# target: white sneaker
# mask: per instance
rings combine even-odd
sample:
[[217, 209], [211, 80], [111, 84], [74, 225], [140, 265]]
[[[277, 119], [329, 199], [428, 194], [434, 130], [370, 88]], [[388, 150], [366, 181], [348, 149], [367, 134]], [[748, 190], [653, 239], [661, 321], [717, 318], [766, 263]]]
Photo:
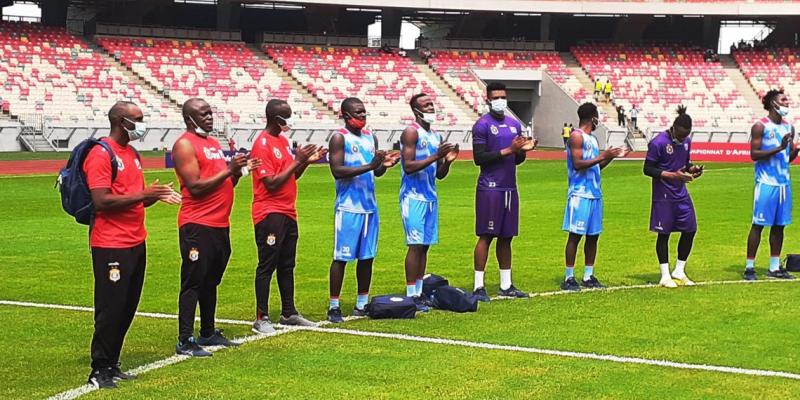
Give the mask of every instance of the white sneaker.
[[677, 284], [681, 285], [690, 286], [694, 286], [695, 284], [693, 281], [688, 278], [689, 277], [684, 274], [683, 276], [677, 276], [673, 274], [672, 279], [676, 281]]
[[662, 276], [659, 285], [663, 287], [670, 288], [677, 288], [678, 286], [676, 282], [669, 276]]

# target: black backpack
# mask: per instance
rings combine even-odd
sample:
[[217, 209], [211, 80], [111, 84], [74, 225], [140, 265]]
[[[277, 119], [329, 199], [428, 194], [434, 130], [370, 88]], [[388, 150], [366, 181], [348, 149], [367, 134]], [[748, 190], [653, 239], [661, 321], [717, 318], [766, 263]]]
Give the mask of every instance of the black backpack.
[[368, 317], [375, 319], [410, 319], [415, 317], [417, 309], [416, 305], [411, 297], [391, 295], [373, 297], [371, 301], [365, 307]]
[[785, 267], [787, 271], [794, 272], [800, 272], [800, 254], [788, 254], [785, 259], [784, 263], [784, 267]]
[[445, 278], [441, 276], [433, 274], [428, 274], [423, 277], [423, 283], [422, 294], [426, 297], [430, 297], [437, 288], [441, 287], [449, 285], [449, 281]]
[[[77, 145], [72, 151], [65, 167], [60, 170], [56, 184], [60, 191], [62, 206], [67, 213], [75, 218], [76, 222], [86, 225], [92, 224], [95, 213], [91, 195], [83, 168], [86, 157], [95, 145], [103, 147], [109, 155], [111, 164], [112, 182], [116, 179], [118, 171], [118, 165], [115, 154], [109, 144], [97, 138], [88, 138]], [[140, 154], [133, 148], [137, 158], [141, 162]]]
[[475, 312], [478, 308], [478, 301], [477, 297], [462, 290], [448, 285], [439, 287], [433, 291], [431, 298], [432, 306], [438, 309], [462, 313], [465, 312]]
[[107, 143], [95, 138], [89, 138], [78, 144], [72, 151], [65, 167], [60, 170], [57, 182], [61, 197], [62, 208], [80, 224], [89, 225], [94, 217], [95, 212], [83, 167], [84, 162], [91, 149], [96, 145], [103, 147], [109, 154], [111, 163], [112, 181], [117, 177], [117, 162], [113, 151]]

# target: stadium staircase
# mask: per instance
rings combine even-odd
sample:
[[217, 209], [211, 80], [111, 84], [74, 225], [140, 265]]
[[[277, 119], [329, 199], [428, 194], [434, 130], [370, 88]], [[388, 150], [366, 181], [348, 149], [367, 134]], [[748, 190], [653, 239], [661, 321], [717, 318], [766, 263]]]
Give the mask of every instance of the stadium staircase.
[[[589, 77], [588, 73], [582, 68], [572, 53], [566, 52], [560, 52], [559, 54], [570, 73], [575, 76], [585, 90], [590, 93], [594, 93], [594, 83]], [[616, 127], [616, 110], [613, 102], [599, 101], [595, 103], [599, 105], [606, 118], [603, 120], [607, 124], [614, 124]]]
[[57, 151], [56, 147], [53, 144], [44, 134], [44, 125], [42, 115], [33, 114], [31, 115], [22, 115], [18, 116], [18, 120], [22, 125], [18, 136], [18, 140], [25, 150], [32, 152]]
[[123, 75], [143, 89], [148, 91], [153, 95], [157, 97], [162, 98], [169, 102], [175, 112], [181, 114], [181, 104], [175, 99], [169, 96], [169, 94], [156, 85], [150, 82], [135, 72], [129, 67], [123, 64], [121, 60], [111, 54], [104, 48], [94, 41], [84, 40], [85, 44], [103, 58], [112, 66]]
[[314, 105], [316, 109], [325, 110], [327, 115], [334, 120], [339, 119], [335, 111], [320, 99], [316, 97], [294, 77], [285, 71], [271, 58], [266, 55], [265, 49], [254, 44], [248, 44], [247, 46], [257, 58], [264, 62], [272, 72], [279, 76], [285, 82], [289, 83], [294, 90], [302, 96], [304, 100]]
[[[470, 103], [456, 92], [455, 88], [448, 83], [432, 69], [430, 65], [423, 60], [416, 52], [409, 52], [409, 57], [425, 75], [431, 83], [433, 83], [441, 94], [445, 95], [451, 99], [454, 104], [460, 108], [465, 115], [471, 115], [477, 118], [481, 115], [477, 111], [470, 106]], [[464, 122], [468, 124], [472, 122], [466, 121]]]
[[735, 84], [737, 88], [752, 109], [754, 115], [760, 115], [763, 110], [763, 106], [759, 97], [756, 93], [756, 90], [747, 78], [745, 77], [743, 72], [731, 55], [720, 55], [720, 63], [728, 75]]

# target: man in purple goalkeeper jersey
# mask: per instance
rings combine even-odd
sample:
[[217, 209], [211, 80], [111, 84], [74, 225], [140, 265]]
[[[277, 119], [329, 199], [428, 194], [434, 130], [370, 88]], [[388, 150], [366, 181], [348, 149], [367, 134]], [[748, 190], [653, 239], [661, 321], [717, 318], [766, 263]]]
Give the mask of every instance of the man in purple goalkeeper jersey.
[[474, 161], [480, 168], [476, 194], [476, 234], [479, 238], [474, 251], [474, 294], [482, 301], [490, 301], [484, 286], [484, 274], [491, 242], [497, 237], [496, 253], [500, 271], [500, 288], [498, 295], [521, 298], [528, 297], [526, 293], [515, 288], [511, 280], [511, 240], [518, 234], [519, 214], [519, 200], [516, 184], [516, 166], [525, 161], [526, 152], [534, 149], [536, 140], [522, 136], [522, 125], [516, 120], [506, 115], [507, 97], [505, 85], [495, 82], [487, 84], [487, 97], [491, 110], [477, 121], [472, 129], [473, 151]]
[[[686, 112], [686, 107], [680, 105], [677, 110], [678, 114], [669, 130], [660, 133], [653, 138], [649, 144], [644, 166], [644, 174], [652, 178], [652, 199], [650, 225], [650, 230], [658, 234], [656, 250], [661, 272], [660, 286], [675, 288], [680, 284], [690, 286], [695, 285], [685, 274], [685, 266], [693, 245], [693, 240], [697, 229], [697, 225], [694, 207], [686, 186], [686, 182], [691, 182], [702, 175], [704, 167], [691, 164], [690, 159], [692, 119]], [[675, 268], [670, 276], [669, 251], [669, 241], [671, 232], [681, 232], [678, 248], [678, 256]]]

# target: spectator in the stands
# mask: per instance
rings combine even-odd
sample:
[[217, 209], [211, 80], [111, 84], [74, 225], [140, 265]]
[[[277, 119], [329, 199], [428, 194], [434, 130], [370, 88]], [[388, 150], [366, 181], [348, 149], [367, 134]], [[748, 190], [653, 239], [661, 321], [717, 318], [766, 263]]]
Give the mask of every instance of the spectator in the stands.
[[637, 108], [635, 104], [631, 107], [630, 113], [631, 125], [634, 130], [638, 129], [637, 126], [637, 119], [639, 110]]
[[617, 106], [618, 125], [622, 127], [626, 126], [625, 114], [624, 107], [621, 105]]
[[612, 89], [612, 84], [608, 78], [607, 80], [604, 87], [605, 97], [606, 102], [610, 101], [612, 94], [613, 90]]

